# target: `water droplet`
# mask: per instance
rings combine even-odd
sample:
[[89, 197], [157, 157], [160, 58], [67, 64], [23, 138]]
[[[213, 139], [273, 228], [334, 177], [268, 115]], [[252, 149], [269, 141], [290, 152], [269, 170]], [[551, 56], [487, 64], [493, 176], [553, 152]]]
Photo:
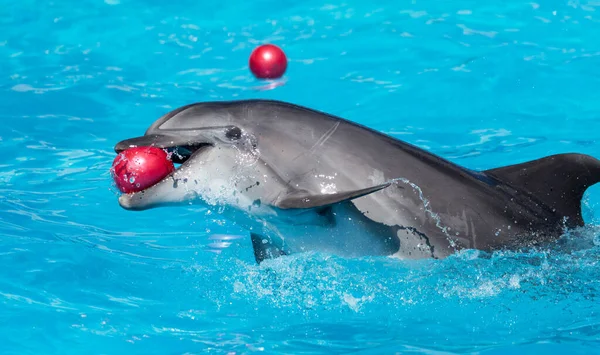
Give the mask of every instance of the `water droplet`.
[[129, 181], [130, 183], [134, 183], [135, 181], [135, 177], [130, 177]]

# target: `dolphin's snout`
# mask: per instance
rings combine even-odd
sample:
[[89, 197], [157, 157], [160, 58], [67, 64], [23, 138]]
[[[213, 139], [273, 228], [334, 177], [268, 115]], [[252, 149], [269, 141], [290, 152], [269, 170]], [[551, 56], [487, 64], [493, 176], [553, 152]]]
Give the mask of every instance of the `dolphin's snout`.
[[151, 207], [143, 203], [143, 199], [135, 193], [133, 194], [124, 194], [119, 197], [118, 201], [120, 206], [124, 209], [134, 211], [140, 211], [149, 209]]
[[127, 149], [135, 147], [139, 147], [152, 146], [160, 148], [168, 148], [179, 145], [181, 142], [172, 137], [165, 135], [158, 135], [146, 135], [138, 137], [123, 140], [119, 142], [115, 145], [114, 150], [119, 153]]

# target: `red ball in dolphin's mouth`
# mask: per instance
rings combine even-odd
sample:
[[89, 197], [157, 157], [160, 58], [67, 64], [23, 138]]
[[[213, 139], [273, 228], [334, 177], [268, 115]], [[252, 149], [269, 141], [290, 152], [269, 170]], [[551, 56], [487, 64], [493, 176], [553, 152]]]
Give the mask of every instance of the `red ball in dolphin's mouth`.
[[111, 173], [116, 184], [120, 191], [124, 193], [138, 192], [154, 185], [160, 181], [175, 170], [174, 164], [169, 158], [166, 152], [162, 149], [154, 147], [134, 147], [126, 150], [118, 154], [114, 161], [111, 169]]

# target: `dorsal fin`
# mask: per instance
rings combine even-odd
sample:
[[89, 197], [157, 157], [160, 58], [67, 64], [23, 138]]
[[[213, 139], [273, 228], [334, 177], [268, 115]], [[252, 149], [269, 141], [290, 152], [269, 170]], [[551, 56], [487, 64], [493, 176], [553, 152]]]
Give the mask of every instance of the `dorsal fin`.
[[571, 153], [554, 155], [520, 164], [513, 165], [494, 169], [486, 170], [485, 173], [507, 184], [520, 191], [530, 194], [553, 209], [561, 216], [568, 217], [567, 224], [571, 226], [583, 225], [583, 221], [581, 213], [581, 200], [587, 188], [600, 181], [600, 161], [588, 155]]

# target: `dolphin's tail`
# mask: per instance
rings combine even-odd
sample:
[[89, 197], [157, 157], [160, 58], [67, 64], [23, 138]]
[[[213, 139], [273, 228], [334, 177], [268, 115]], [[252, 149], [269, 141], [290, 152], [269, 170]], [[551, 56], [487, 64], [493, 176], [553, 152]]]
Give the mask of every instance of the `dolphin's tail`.
[[514, 165], [488, 170], [485, 173], [509, 185], [522, 192], [531, 194], [554, 210], [560, 215], [567, 218], [567, 226], [572, 227], [584, 225], [581, 210], [581, 201], [586, 189], [600, 181], [600, 160], [588, 155], [570, 153], [549, 156], [544, 158]]

